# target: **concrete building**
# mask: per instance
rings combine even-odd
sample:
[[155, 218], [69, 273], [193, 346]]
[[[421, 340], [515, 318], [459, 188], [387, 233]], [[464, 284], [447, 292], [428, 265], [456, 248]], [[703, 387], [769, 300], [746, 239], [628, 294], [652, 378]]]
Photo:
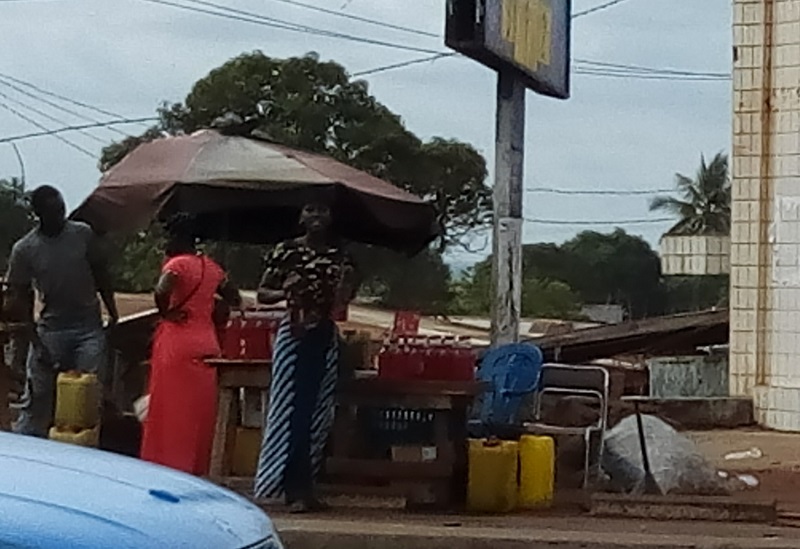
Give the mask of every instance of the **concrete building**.
[[733, 395], [753, 396], [758, 423], [779, 430], [800, 431], [800, 0], [734, 0], [733, 191], [731, 249], [731, 335], [730, 388]]

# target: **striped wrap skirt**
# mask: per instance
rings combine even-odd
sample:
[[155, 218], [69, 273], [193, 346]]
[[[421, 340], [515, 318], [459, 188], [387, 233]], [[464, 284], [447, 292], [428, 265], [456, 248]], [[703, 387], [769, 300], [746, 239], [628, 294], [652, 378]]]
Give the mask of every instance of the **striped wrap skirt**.
[[265, 419], [265, 426], [253, 495], [260, 499], [284, 499], [289, 503], [313, 497], [313, 483], [322, 466], [327, 438], [333, 424], [339, 355], [338, 334], [335, 322], [325, 321], [306, 329], [301, 337], [294, 336], [288, 318], [280, 325], [274, 345], [270, 397]]

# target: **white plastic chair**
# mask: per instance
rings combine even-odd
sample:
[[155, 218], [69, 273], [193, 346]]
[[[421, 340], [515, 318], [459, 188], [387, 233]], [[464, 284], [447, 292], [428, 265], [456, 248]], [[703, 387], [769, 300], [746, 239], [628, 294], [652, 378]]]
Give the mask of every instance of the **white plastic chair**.
[[[603, 440], [607, 425], [609, 392], [609, 373], [605, 368], [594, 366], [583, 366], [556, 364], [545, 364], [542, 368], [539, 389], [536, 395], [535, 404], [534, 421], [524, 424], [525, 431], [532, 434], [551, 435], [579, 435], [583, 437], [585, 445], [584, 479], [583, 486], [587, 488], [592, 478], [592, 462], [595, 462], [595, 473], [598, 471], [604, 444]], [[573, 396], [592, 399], [598, 402], [600, 410], [596, 422], [583, 426], [566, 426], [545, 422], [542, 418], [542, 400], [547, 394], [566, 397]], [[599, 434], [600, 441], [596, 459], [592, 461], [591, 448], [591, 439], [594, 434]]]

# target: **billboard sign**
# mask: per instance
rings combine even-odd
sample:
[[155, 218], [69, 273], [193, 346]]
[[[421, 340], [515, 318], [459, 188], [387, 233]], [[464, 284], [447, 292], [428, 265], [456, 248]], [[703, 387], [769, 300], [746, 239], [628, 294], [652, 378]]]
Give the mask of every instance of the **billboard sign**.
[[540, 94], [561, 99], [569, 98], [570, 91], [570, 52], [571, 0], [448, 0], [447, 5], [445, 42], [447, 46], [496, 70], [511, 70], [530, 89]]

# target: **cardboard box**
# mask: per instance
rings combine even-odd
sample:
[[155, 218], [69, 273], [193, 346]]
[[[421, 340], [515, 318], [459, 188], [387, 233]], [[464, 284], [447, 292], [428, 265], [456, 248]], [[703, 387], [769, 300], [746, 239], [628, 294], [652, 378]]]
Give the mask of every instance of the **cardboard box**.
[[396, 462], [415, 463], [423, 463], [436, 461], [438, 454], [436, 446], [392, 446], [392, 461]]

